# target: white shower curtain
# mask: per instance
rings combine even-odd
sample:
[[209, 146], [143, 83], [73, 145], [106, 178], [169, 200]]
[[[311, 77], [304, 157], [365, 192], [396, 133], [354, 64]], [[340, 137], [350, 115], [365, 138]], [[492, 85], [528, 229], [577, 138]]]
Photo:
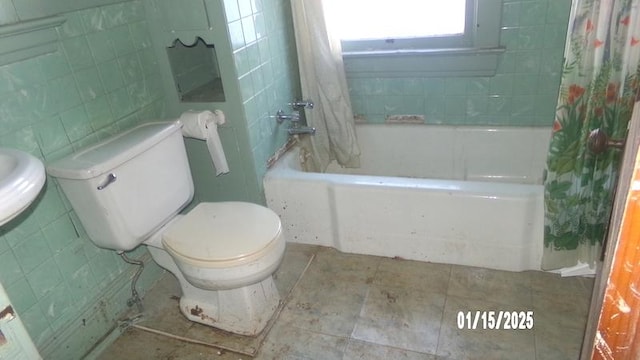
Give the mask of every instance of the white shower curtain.
[[291, 0], [303, 97], [314, 101], [315, 105], [314, 109], [305, 112], [308, 125], [316, 128], [316, 135], [309, 137], [309, 152], [314, 170], [323, 172], [331, 160], [336, 159], [338, 163], [345, 167], [359, 167], [360, 150], [356, 139], [354, 119], [347, 86], [339, 39], [332, 37], [326, 25], [322, 0]]

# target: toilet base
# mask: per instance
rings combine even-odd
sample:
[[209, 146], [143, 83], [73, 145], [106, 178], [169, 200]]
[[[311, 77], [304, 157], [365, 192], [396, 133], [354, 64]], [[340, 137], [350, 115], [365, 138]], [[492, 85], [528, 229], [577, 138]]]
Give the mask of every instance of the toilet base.
[[180, 300], [180, 310], [189, 320], [241, 335], [253, 336], [259, 334], [265, 327], [275, 312], [279, 304], [280, 297], [271, 275], [257, 283], [235, 289], [223, 290], [205, 290], [194, 286], [186, 280], [169, 254], [163, 250], [148, 245], [148, 249], [156, 263], [170, 272], [176, 277], [182, 290], [182, 296]]
[[180, 310], [189, 320], [238, 334], [252, 336], [259, 334], [265, 327], [275, 312], [279, 304], [280, 297], [271, 275], [261, 282], [237, 289], [213, 291], [199, 289], [188, 283], [181, 283], [183, 294], [180, 300]]

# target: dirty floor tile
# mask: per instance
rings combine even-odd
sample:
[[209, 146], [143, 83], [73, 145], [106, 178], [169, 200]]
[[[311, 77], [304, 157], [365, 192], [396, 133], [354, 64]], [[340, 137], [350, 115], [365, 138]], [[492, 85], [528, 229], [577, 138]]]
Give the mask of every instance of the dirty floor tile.
[[[137, 324], [210, 344], [244, 350], [256, 354], [255, 359], [399, 359], [418, 360], [514, 359], [514, 353], [521, 360], [576, 359], [580, 351], [593, 283], [591, 278], [561, 278], [555, 274], [531, 271], [518, 273], [444, 264], [436, 264], [343, 253], [330, 248], [289, 243], [282, 264], [273, 277], [284, 303], [281, 311], [270, 329], [257, 337], [246, 337], [232, 334], [186, 320], [178, 308], [180, 289], [175, 278], [168, 273], [145, 295], [145, 318]], [[197, 360], [202, 359], [245, 360], [253, 357], [209, 346], [196, 344], [130, 327], [99, 356], [100, 360], [173, 359]], [[458, 321], [459, 313], [491, 311], [534, 311], [534, 325], [532, 330], [494, 330], [459, 328]]]

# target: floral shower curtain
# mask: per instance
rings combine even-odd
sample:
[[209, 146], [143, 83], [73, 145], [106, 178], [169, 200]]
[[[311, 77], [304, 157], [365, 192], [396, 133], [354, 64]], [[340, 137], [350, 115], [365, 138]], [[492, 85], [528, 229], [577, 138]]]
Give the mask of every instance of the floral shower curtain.
[[608, 223], [621, 155], [620, 151], [608, 150], [596, 156], [587, 149], [587, 138], [591, 130], [601, 128], [612, 138], [625, 138], [639, 84], [640, 33], [639, 0], [574, 0], [569, 23], [562, 80], [547, 162], [547, 176], [545, 182], [545, 232], [542, 268], [548, 270], [574, 266], [580, 263], [587, 263], [592, 269], [599, 256]]

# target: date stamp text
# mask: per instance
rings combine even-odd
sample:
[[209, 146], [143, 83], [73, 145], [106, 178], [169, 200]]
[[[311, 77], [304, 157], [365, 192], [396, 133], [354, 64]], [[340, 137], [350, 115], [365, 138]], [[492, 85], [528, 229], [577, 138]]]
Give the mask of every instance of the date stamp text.
[[475, 330], [531, 330], [534, 326], [534, 311], [514, 311], [493, 310], [489, 311], [459, 311], [457, 314], [457, 325], [458, 329]]

